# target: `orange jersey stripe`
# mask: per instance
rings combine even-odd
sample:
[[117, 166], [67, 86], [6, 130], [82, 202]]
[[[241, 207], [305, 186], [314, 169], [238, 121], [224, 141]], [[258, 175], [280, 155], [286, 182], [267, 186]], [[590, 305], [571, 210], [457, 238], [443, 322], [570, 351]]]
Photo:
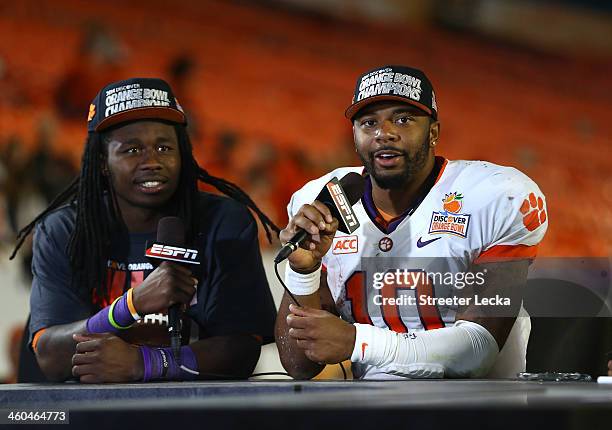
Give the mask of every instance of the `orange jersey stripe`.
[[526, 259], [532, 259], [536, 257], [538, 248], [538, 245], [531, 246], [525, 245], [496, 245], [481, 253], [475, 261], [476, 264], [489, 262], [513, 260]]

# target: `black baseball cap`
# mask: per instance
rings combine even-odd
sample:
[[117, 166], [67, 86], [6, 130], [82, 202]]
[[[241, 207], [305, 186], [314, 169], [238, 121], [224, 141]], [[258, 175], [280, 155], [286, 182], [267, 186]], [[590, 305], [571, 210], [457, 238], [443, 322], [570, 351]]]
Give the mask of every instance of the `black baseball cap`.
[[387, 100], [394, 100], [404, 102], [415, 106], [424, 111], [433, 118], [437, 120], [437, 107], [433, 87], [425, 73], [417, 69], [405, 66], [390, 65], [376, 68], [365, 73], [358, 78], [353, 97], [352, 103], [345, 112], [345, 116], [350, 120], [364, 107], [375, 102]]
[[186, 124], [186, 116], [174, 95], [168, 83], [161, 79], [153, 78], [133, 78], [108, 84], [98, 93], [90, 105], [88, 117], [88, 132], [98, 132], [118, 124], [139, 119], [160, 119], [180, 124]]

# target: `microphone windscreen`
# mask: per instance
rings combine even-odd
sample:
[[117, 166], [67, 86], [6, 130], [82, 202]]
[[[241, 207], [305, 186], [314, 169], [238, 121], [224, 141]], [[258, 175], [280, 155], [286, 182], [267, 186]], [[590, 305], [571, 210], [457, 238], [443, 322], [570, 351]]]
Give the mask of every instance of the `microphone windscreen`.
[[363, 176], [355, 172], [350, 172], [343, 177], [340, 181], [340, 184], [351, 206], [358, 202], [364, 194], [365, 180]]
[[182, 219], [178, 217], [170, 216], [161, 218], [158, 223], [157, 234], [157, 242], [174, 246], [184, 246], [185, 242], [185, 227]]

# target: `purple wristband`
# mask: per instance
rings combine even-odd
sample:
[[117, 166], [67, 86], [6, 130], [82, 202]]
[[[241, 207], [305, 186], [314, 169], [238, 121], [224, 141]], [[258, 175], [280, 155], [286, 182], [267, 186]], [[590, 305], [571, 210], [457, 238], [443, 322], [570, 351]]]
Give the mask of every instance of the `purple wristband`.
[[107, 306], [91, 317], [87, 320], [86, 324], [87, 332], [92, 333], [117, 332], [118, 330], [113, 327], [110, 323], [108, 318], [108, 314], [110, 310], [110, 306]]
[[152, 379], [151, 369], [151, 348], [144, 346], [140, 346], [139, 348], [142, 355], [143, 361], [143, 382], [146, 382]]
[[[106, 332], [115, 333], [119, 332], [119, 329], [111, 324], [109, 317], [111, 306], [107, 306], [88, 319], [86, 323], [86, 327], [89, 333], [104, 333]], [[122, 327], [127, 328], [132, 325], [135, 321], [130, 312], [127, 303], [127, 295], [125, 294], [116, 301], [113, 310], [113, 316], [115, 323]]]
[[[172, 352], [172, 348], [152, 348], [145, 346], [141, 346], [140, 349], [142, 353], [144, 364], [144, 372], [143, 381], [146, 382], [152, 380], [193, 380], [197, 378], [197, 374], [186, 371], [180, 367]], [[195, 354], [189, 346], [184, 346], [180, 348], [181, 356], [181, 362], [184, 367], [196, 372], [198, 368]]]
[[114, 319], [117, 324], [123, 327], [128, 327], [134, 324], [135, 320], [130, 311], [127, 302], [127, 292], [116, 302], [113, 312]]

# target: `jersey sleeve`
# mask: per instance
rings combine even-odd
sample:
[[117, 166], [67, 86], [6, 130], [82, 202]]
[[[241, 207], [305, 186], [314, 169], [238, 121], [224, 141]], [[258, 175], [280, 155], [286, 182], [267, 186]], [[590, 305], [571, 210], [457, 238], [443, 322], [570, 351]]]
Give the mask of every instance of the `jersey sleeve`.
[[536, 258], [538, 246], [545, 234], [548, 227], [548, 216], [545, 196], [535, 182], [522, 173], [515, 169], [510, 169], [512, 173], [492, 178], [492, 190], [496, 190], [496, 197], [484, 208], [480, 226], [483, 242], [475, 261], [477, 263], [496, 261], [518, 258]]
[[33, 278], [30, 299], [30, 308], [31, 316], [29, 328], [30, 334], [29, 342], [31, 343], [34, 334], [41, 329], [57, 325], [70, 323], [90, 317], [91, 306], [83, 301], [71, 287], [71, 271], [66, 248], [70, 235], [69, 226], [58, 216], [52, 215], [38, 224], [35, 230], [33, 241], [33, 251], [32, 270]]
[[287, 206], [287, 211], [290, 220], [295, 215], [304, 204], [311, 204], [316, 198], [319, 192], [331, 176], [326, 174], [325, 176], [311, 181], [306, 184], [299, 190], [293, 194]]
[[264, 343], [274, 342], [274, 324], [276, 316], [276, 310], [262, 262], [258, 239], [256, 222], [246, 208], [241, 207], [225, 215], [225, 222], [218, 232], [214, 245], [214, 252], [209, 281], [206, 285], [206, 291], [202, 291], [205, 306], [203, 319], [205, 336], [216, 336], [238, 334], [247, 334], [262, 337]]

